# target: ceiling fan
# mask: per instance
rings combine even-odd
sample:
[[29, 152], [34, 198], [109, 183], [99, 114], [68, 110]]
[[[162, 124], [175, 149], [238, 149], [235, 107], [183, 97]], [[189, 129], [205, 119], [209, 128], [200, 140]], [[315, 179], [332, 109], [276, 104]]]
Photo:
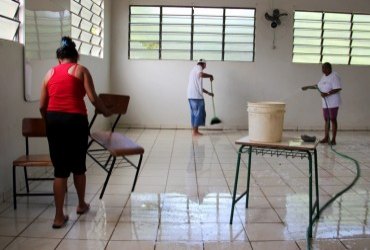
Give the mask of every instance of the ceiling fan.
[[278, 25], [282, 24], [281, 23], [280, 17], [289, 15], [286, 13], [280, 13], [279, 9], [274, 9], [272, 15], [271, 15], [267, 12], [266, 11], [265, 16], [266, 20], [271, 21], [271, 26], [274, 30]]

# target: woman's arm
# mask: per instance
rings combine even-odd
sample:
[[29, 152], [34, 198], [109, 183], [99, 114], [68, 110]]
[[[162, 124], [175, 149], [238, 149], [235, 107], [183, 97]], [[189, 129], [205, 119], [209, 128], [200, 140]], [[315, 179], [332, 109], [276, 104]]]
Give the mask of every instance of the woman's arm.
[[49, 100], [49, 97], [47, 88], [47, 84], [53, 73], [53, 69], [50, 69], [45, 76], [42, 84], [41, 91], [40, 99], [39, 108], [42, 118], [46, 119], [45, 118], [46, 114]]
[[304, 92], [306, 90], [309, 89], [316, 89], [319, 87], [316, 85], [307, 85], [309, 86], [305, 86], [301, 88]]
[[87, 68], [83, 67], [84, 66], [79, 65], [80, 71], [82, 75], [85, 90], [88, 97], [91, 102], [99, 112], [100, 112], [105, 116], [110, 116], [111, 114], [110, 110], [105, 106], [101, 99], [97, 96], [91, 75]]
[[322, 97], [326, 97], [337, 93], [342, 90], [341, 89], [341, 88], [337, 89], [333, 89], [330, 91], [326, 93], [322, 93], [321, 95]]

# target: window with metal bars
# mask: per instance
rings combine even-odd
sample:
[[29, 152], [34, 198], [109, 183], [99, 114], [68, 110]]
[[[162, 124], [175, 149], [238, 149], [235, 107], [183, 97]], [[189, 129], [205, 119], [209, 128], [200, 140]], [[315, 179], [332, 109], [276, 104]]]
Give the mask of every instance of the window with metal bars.
[[19, 1], [13, 0], [0, 0], [0, 38], [3, 39], [14, 41], [18, 41], [18, 34], [20, 25], [19, 16], [18, 18], [19, 12], [19, 8], [20, 4]]
[[298, 63], [317, 63], [330, 62], [334, 64], [363, 65], [370, 65], [370, 15], [360, 14], [340, 13], [318, 12], [296, 11], [294, 17], [294, 30], [293, 53], [293, 62]]
[[151, 6], [130, 6], [129, 35], [129, 59], [163, 59], [186, 60], [196, 60], [200, 58], [207, 58], [207, 60], [228, 61], [254, 61], [254, 41], [255, 19], [255, 9], [227, 8], [183, 7]]
[[81, 54], [94, 56], [98, 57], [103, 58], [104, 36], [104, 0], [71, 0], [71, 21], [72, 25], [71, 30], [71, 36], [75, 42], [78, 50]]

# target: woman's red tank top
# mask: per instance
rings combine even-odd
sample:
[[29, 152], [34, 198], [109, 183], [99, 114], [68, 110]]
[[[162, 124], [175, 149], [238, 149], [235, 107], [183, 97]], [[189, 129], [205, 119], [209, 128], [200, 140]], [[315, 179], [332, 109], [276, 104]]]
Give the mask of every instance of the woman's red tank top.
[[87, 111], [86, 106], [84, 101], [84, 97], [86, 94], [84, 87], [83, 81], [72, 75], [67, 72], [76, 63], [65, 63], [57, 66], [53, 68], [54, 72], [52, 76], [47, 83], [47, 87], [49, 98], [48, 106], [47, 111], [53, 111], [71, 113], [75, 113], [87, 115]]

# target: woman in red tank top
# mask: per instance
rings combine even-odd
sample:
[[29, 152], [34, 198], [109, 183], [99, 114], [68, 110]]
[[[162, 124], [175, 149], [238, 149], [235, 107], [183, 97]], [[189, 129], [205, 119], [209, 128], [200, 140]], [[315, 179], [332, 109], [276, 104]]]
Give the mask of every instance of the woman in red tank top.
[[68, 216], [64, 214], [63, 208], [68, 177], [73, 173], [74, 184], [78, 195], [78, 204], [76, 210], [77, 214], [82, 214], [88, 211], [90, 206], [85, 200], [86, 176], [86, 155], [89, 131], [88, 127], [87, 112], [84, 100], [85, 95], [87, 95], [92, 104], [106, 116], [110, 116], [110, 111], [105, 107], [100, 98], [96, 94], [92, 78], [87, 68], [81, 65], [77, 64], [79, 57], [75, 44], [70, 37], [63, 37], [61, 41], [61, 45], [56, 52], [59, 64], [48, 71], [43, 81], [40, 100], [40, 111], [42, 116], [45, 120], [50, 154], [54, 167], [54, 182], [53, 186], [56, 211], [52, 228], [61, 228], [65, 226], [68, 220]]

